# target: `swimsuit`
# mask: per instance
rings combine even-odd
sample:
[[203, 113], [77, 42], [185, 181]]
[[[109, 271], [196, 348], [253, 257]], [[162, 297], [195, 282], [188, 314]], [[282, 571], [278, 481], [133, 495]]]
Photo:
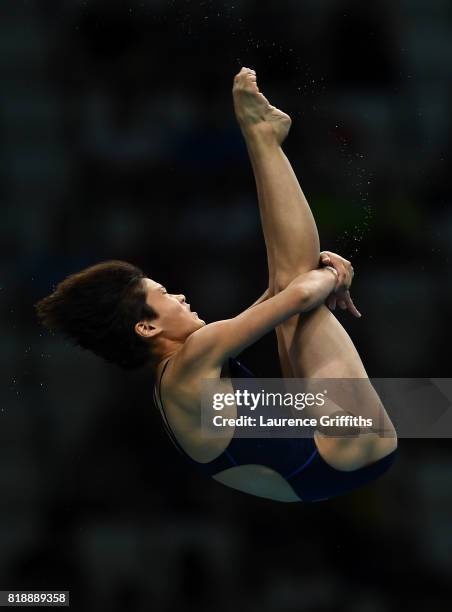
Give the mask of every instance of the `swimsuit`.
[[[301, 500], [307, 502], [321, 501], [338, 496], [360, 487], [378, 478], [391, 467], [396, 458], [397, 448], [386, 456], [371, 464], [353, 471], [343, 471], [333, 468], [322, 458], [312, 437], [306, 438], [246, 438], [233, 436], [225, 450], [215, 459], [207, 463], [201, 463], [194, 460], [182, 449], [170, 427], [162, 404], [160, 391], [162, 379], [168, 360], [161, 373], [159, 384], [154, 387], [154, 397], [162, 416], [167, 433], [181, 453], [200, 470], [210, 476], [232, 467], [250, 464], [266, 466], [279, 473], [291, 486]], [[236, 359], [229, 358], [230, 379], [245, 378], [256, 377], [250, 370]]]

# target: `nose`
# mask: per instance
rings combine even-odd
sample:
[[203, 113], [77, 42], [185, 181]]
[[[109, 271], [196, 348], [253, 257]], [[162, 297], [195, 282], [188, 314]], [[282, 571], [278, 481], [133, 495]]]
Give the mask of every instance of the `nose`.
[[186, 295], [180, 294], [179, 298], [180, 297], [182, 298], [182, 302], [181, 303], [187, 306], [188, 309], [190, 309], [190, 304], [186, 302], [186, 297], [184, 296]]

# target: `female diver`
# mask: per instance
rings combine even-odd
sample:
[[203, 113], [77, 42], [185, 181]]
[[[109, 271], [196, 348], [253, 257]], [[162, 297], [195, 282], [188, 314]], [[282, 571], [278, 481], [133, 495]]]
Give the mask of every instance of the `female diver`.
[[389, 468], [395, 459], [397, 444], [396, 432], [372, 385], [364, 384], [355, 398], [344, 409], [349, 414], [362, 413], [367, 405], [377, 409], [381, 432], [363, 429], [339, 436], [330, 431], [317, 429], [311, 438], [273, 438], [257, 439], [236, 437], [232, 428], [229, 437], [208, 438], [202, 434], [200, 423], [200, 400], [202, 379], [220, 379], [226, 372], [232, 379], [253, 376], [235, 357], [270, 331], [276, 331], [281, 369], [284, 378], [368, 379], [364, 366], [350, 338], [332, 312], [336, 305], [360, 317], [348, 293], [354, 273], [350, 262], [330, 252], [320, 252], [318, 232], [313, 216], [290, 164], [281, 147], [291, 125], [290, 117], [270, 104], [259, 90], [254, 70], [243, 68], [234, 78], [233, 97], [235, 113], [247, 146], [255, 178], [268, 261], [269, 279], [267, 291], [249, 308], [235, 317], [207, 324], [191, 310], [183, 295], [170, 294], [160, 283], [145, 276], [140, 269], [126, 262], [114, 260], [99, 263], [65, 278], [53, 292], [35, 305], [39, 320], [50, 329], [60, 331], [77, 344], [126, 369], [148, 365], [155, 375], [154, 395], [170, 437], [184, 455], [215, 480], [238, 490], [279, 501], [317, 501], [331, 498], [357, 488], [377, 478]]

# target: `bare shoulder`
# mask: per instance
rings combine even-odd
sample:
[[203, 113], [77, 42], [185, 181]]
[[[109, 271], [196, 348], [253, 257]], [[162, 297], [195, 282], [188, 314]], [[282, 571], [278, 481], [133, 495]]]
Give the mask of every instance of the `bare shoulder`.
[[224, 360], [212, 348], [218, 339], [218, 335], [225, 321], [218, 321], [209, 324], [194, 332], [187, 338], [182, 347], [177, 353], [173, 359], [172, 370], [174, 378], [174, 382], [182, 385], [187, 384], [191, 386], [204, 378], [219, 378]]
[[201, 405], [202, 381], [207, 378], [219, 379], [221, 375], [222, 365], [211, 364], [208, 360], [200, 360], [196, 368], [190, 359], [187, 361], [183, 346], [169, 362], [162, 380], [161, 395], [167, 420], [178, 442], [185, 452], [193, 459], [202, 463], [210, 461], [220, 454], [229, 440], [206, 440], [202, 434], [200, 417]]
[[214, 350], [220, 342], [223, 334], [227, 333], [230, 320], [220, 320], [206, 325], [192, 333], [186, 340], [182, 348], [179, 352], [179, 361], [184, 364], [184, 368], [187, 373], [192, 370], [197, 371], [199, 367], [207, 368], [218, 367], [224, 360], [219, 352]]
[[199, 414], [202, 386], [202, 381], [206, 379], [220, 379], [223, 365], [210, 358], [209, 352], [203, 353], [202, 349], [203, 341], [192, 337], [205, 329], [204, 327], [191, 335], [169, 363], [164, 378], [165, 395], [172, 404], [184, 409], [191, 413]]

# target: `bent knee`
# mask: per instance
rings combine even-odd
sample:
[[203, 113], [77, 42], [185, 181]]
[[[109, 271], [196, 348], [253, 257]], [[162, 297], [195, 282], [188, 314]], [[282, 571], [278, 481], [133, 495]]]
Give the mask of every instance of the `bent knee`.
[[366, 434], [351, 438], [335, 438], [324, 436], [316, 431], [314, 435], [314, 439], [319, 453], [324, 460], [333, 468], [343, 471], [353, 471], [370, 465], [382, 459], [397, 449], [397, 437], [395, 433], [389, 437], [382, 437], [375, 434]]
[[274, 295], [282, 291], [298, 276], [314, 269], [318, 266], [314, 265], [310, 266], [303, 265], [305, 266], [299, 266], [290, 268], [282, 269], [278, 269], [271, 277], [269, 281], [269, 289], [271, 294]]

